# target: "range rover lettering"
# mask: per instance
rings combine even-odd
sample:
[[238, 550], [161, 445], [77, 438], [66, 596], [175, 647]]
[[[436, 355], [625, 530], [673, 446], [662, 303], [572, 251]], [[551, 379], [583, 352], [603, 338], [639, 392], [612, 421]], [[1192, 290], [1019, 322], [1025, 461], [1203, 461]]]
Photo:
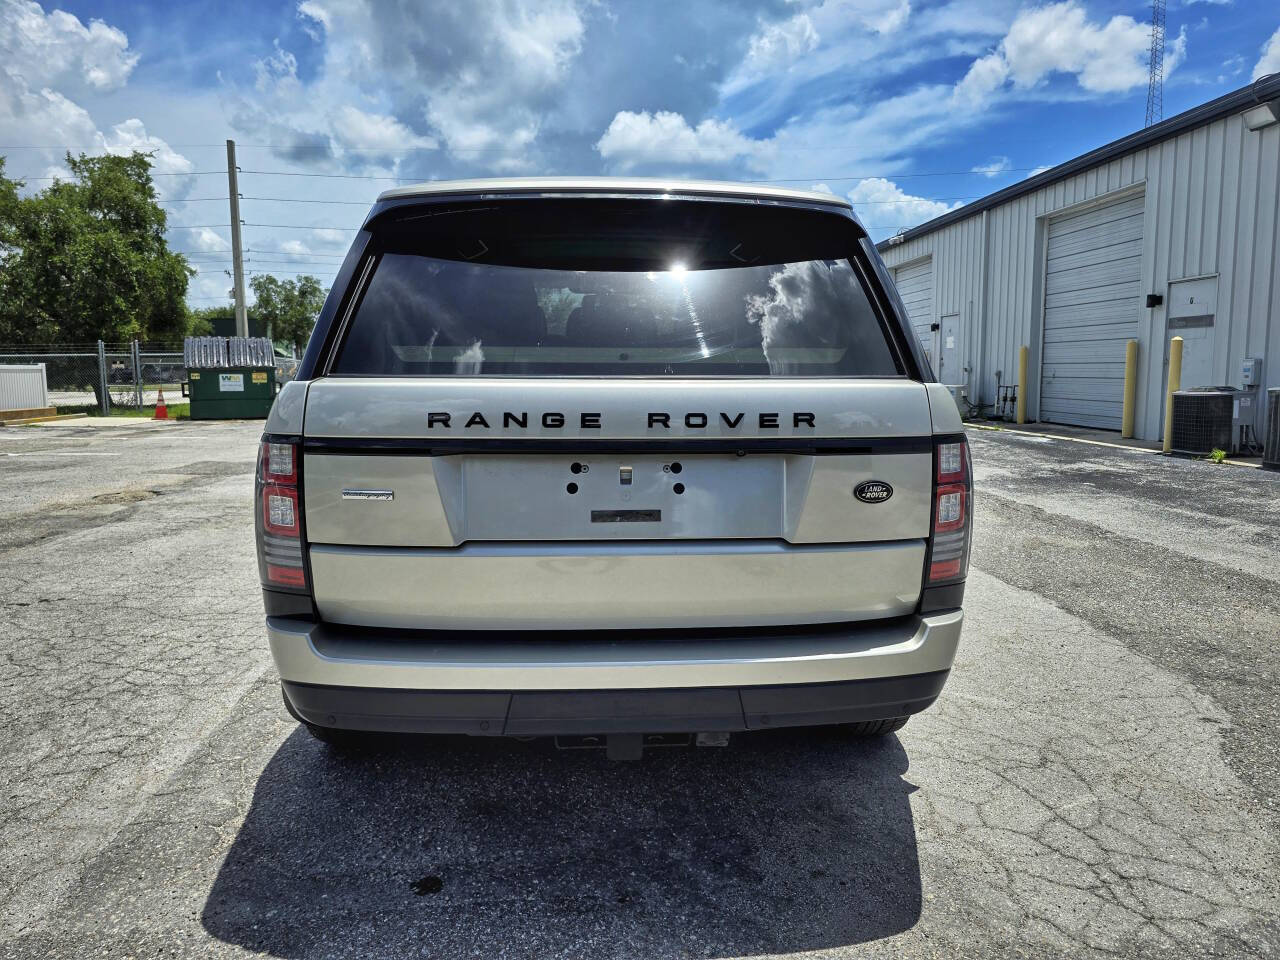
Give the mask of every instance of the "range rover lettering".
[[931, 373], [886, 270], [847, 202], [831, 195], [735, 184], [589, 178], [441, 182], [384, 192], [367, 217], [340, 270], [295, 377], [281, 390], [261, 441], [256, 490], [257, 546], [269, 641], [290, 713], [329, 743], [361, 730], [534, 737], [607, 745], [612, 756], [636, 756], [654, 734], [722, 744], [732, 732], [841, 723], [857, 736], [890, 733], [939, 697], [958, 646], [972, 519], [970, 455], [954, 401]]

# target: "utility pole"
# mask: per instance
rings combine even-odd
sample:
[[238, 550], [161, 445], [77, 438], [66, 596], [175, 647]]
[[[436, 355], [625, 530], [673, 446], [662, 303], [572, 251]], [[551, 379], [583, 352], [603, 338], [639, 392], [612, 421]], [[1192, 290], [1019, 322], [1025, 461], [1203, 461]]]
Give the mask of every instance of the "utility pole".
[[238, 173], [234, 140], [228, 139], [226, 143], [227, 149], [228, 177], [230, 204], [231, 232], [235, 310], [235, 327], [237, 336], [245, 337], [249, 335], [246, 310], [240, 212], [239, 208]]
[[1149, 83], [1144, 127], [1161, 121], [1163, 117], [1162, 90], [1163, 86], [1163, 60], [1165, 44], [1166, 0], [1152, 0], [1152, 14], [1151, 37], [1149, 60]]

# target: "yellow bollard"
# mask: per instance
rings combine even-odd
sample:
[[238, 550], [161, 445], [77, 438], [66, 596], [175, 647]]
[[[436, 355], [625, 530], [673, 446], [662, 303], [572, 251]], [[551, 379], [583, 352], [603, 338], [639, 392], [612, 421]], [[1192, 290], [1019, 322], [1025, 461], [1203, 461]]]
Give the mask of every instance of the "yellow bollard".
[[1134, 434], [1137, 380], [1138, 340], [1129, 340], [1126, 346], [1124, 391], [1122, 413], [1122, 438], [1132, 438]]
[[1163, 453], [1170, 453], [1172, 449], [1172, 426], [1173, 394], [1180, 389], [1180, 385], [1183, 350], [1183, 338], [1176, 336], [1170, 342], [1168, 380], [1166, 396], [1163, 444]]
[[1026, 401], [1027, 379], [1029, 348], [1025, 345], [1020, 347], [1018, 374], [1018, 382], [1016, 406], [1016, 423], [1021, 424], [1026, 424]]

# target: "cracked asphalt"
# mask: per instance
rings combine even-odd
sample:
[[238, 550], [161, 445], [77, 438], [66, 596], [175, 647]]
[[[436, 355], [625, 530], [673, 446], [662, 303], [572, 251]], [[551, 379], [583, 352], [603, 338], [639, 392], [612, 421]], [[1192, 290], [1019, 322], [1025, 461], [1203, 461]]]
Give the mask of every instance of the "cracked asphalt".
[[865, 745], [829, 731], [780, 731], [735, 737], [728, 748], [653, 751], [636, 766], [533, 742], [448, 739], [394, 741], [359, 757], [336, 755], [308, 737], [284, 713], [263, 635], [249, 512], [258, 423], [186, 423], [128, 428], [0, 429], [0, 784], [0, 957], [600, 957], [1266, 956], [1280, 955], [1280, 704], [1280, 475], [1003, 432], [972, 431], [979, 499], [962, 653], [941, 701], [895, 736]]

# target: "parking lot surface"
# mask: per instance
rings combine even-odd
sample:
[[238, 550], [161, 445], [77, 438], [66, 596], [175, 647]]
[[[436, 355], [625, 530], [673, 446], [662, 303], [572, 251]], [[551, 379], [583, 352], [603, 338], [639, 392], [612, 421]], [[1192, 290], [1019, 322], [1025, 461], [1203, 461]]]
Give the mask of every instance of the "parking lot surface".
[[639, 764], [608, 763], [600, 752], [557, 752], [548, 743], [460, 739], [399, 740], [357, 757], [330, 753], [285, 715], [265, 642], [253, 547], [251, 501], [257, 423], [181, 423], [127, 429], [68, 426], [0, 430], [0, 783], [0, 956], [552, 957], [927, 956], [1262, 956], [1280, 954], [1280, 710], [1280, 475], [1012, 433], [973, 431], [978, 519], [962, 652], [941, 701], [898, 734], [868, 745], [829, 731], [781, 731], [734, 737], [728, 747], [653, 751]]

